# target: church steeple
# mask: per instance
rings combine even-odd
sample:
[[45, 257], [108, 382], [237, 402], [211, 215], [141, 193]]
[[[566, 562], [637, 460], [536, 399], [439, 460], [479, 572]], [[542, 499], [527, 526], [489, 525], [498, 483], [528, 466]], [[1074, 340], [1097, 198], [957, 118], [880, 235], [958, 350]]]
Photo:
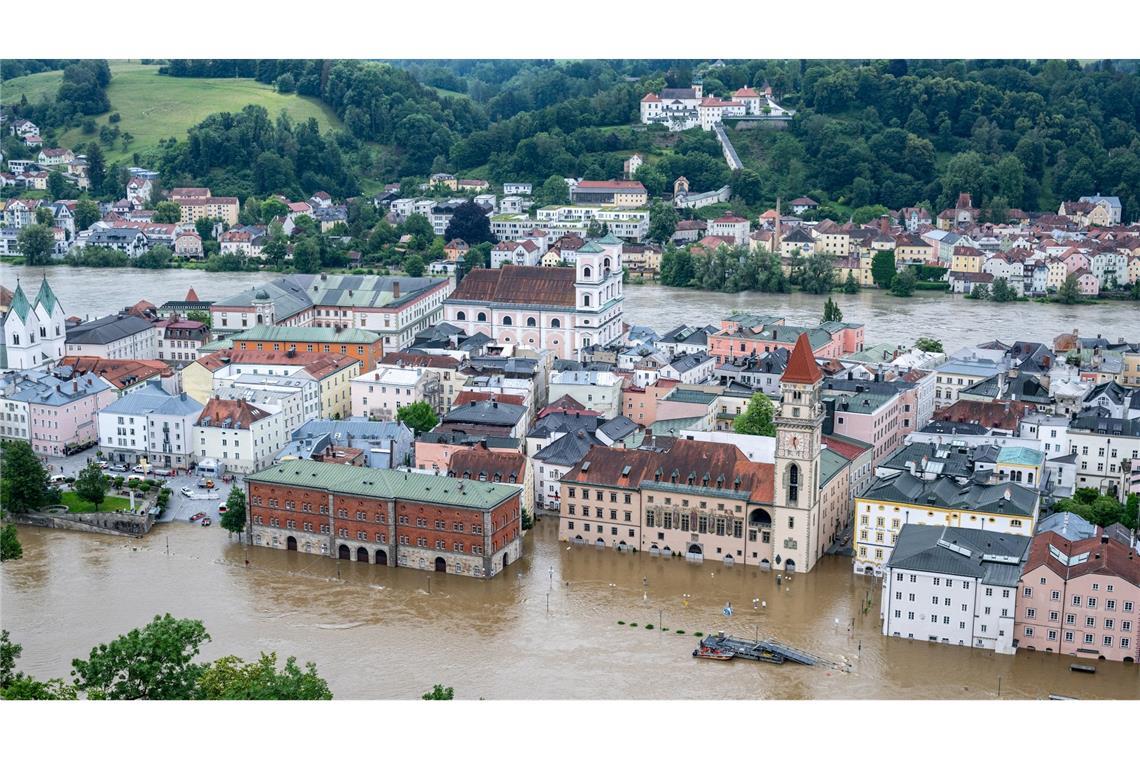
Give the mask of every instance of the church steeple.
[[36, 299], [36, 304], [43, 304], [46, 312], [49, 316], [53, 314], [57, 308], [60, 308], [58, 299], [51, 288], [46, 278], [45, 272]]

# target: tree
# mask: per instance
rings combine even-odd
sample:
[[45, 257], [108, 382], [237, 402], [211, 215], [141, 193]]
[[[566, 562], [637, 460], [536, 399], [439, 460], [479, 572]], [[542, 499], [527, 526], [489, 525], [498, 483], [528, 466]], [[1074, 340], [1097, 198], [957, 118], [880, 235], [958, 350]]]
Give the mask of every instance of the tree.
[[161, 244], [154, 246], [147, 251], [135, 258], [132, 263], [134, 267], [148, 269], [159, 269], [166, 268], [169, 264], [173, 257], [173, 252], [169, 246]]
[[208, 328], [211, 327], [211, 317], [209, 312], [204, 310], [191, 310], [186, 313], [186, 319], [190, 321], [195, 321], [200, 322]]
[[423, 257], [417, 254], [412, 254], [405, 259], [404, 264], [404, 271], [410, 277], [418, 277], [422, 276], [425, 270], [425, 263]]
[[311, 238], [306, 238], [294, 244], [292, 262], [294, 270], [300, 273], [313, 274], [318, 273], [321, 268], [320, 250], [316, 242]]
[[941, 341], [928, 337], [921, 337], [915, 342], [914, 347], [919, 350], [930, 353], [944, 353], [943, 345]]
[[401, 407], [397, 413], [397, 420], [404, 423], [408, 427], [417, 435], [424, 432], [432, 430], [438, 423], [438, 418], [428, 402], [420, 401]]
[[993, 282], [991, 294], [992, 299], [996, 302], [1003, 303], [1016, 300], [1018, 296], [1016, 290], [1010, 286], [1005, 277], [998, 277]]
[[429, 219], [422, 214], [413, 213], [399, 226], [401, 234], [413, 235], [412, 247], [417, 250], [425, 250], [434, 238], [434, 229]]
[[648, 237], [661, 243], [667, 243], [674, 233], [679, 222], [679, 215], [672, 205], [658, 201], [653, 203], [650, 210], [650, 222], [648, 232]]
[[4, 524], [0, 529], [0, 562], [22, 559], [23, 554], [22, 547], [14, 524]]
[[841, 322], [843, 318], [842, 312], [838, 306], [830, 296], [824, 305], [823, 322]]
[[477, 204], [472, 199], [456, 207], [443, 235], [447, 240], [462, 239], [470, 245], [474, 245], [484, 242], [494, 242], [495, 238], [491, 232], [490, 222], [483, 207]]
[[165, 224], [176, 224], [180, 222], [181, 218], [181, 207], [176, 202], [164, 200], [157, 203], [152, 218], [153, 222]]
[[95, 506], [97, 512], [99, 507], [104, 501], [107, 490], [106, 478], [96, 462], [92, 461], [87, 464], [80, 472], [74, 484], [74, 491], [79, 498]]
[[1057, 298], [1062, 304], [1077, 304], [1081, 299], [1078, 280], [1075, 274], [1069, 274], [1058, 289]]
[[488, 263], [488, 253], [480, 248], [471, 247], [464, 257], [464, 264], [467, 271], [479, 268], [486, 268]]
[[744, 413], [736, 418], [733, 423], [733, 429], [735, 433], [771, 437], [777, 434], [773, 420], [774, 414], [774, 406], [771, 400], [764, 394], [756, 391], [752, 396]]
[[917, 277], [911, 267], [907, 267], [897, 273], [891, 283], [891, 293], [896, 296], [901, 297], [910, 297], [914, 291]]
[[220, 525], [229, 532], [238, 534], [239, 538], [246, 526], [246, 502], [244, 492], [235, 487], [231, 490], [226, 502], [227, 511], [220, 517]]
[[26, 513], [38, 510], [49, 503], [52, 491], [48, 473], [28, 442], [20, 440], [8, 440], [0, 443], [2, 450], [2, 460], [0, 460], [0, 502], [6, 510], [12, 513]]
[[550, 175], [543, 183], [536, 194], [536, 201], [544, 205], [566, 205], [569, 201], [569, 189], [564, 178], [557, 175]]
[[101, 218], [98, 204], [90, 199], [82, 199], [77, 202], [75, 209], [73, 213], [76, 231], [82, 231], [87, 229]]
[[195, 229], [203, 242], [205, 242], [212, 239], [215, 220], [207, 218], [200, 218], [195, 221]]
[[895, 259], [893, 250], [882, 250], [875, 253], [872, 262], [872, 278], [875, 284], [881, 288], [889, 288], [896, 273]]
[[22, 651], [22, 646], [9, 640], [9, 631], [4, 630], [0, 632], [0, 699], [7, 700], [73, 700], [78, 697], [74, 687], [65, 684], [59, 679], [42, 682], [16, 671], [15, 664]]
[[176, 619], [167, 612], [142, 628], [137, 628], [107, 644], [101, 644], [92, 649], [88, 660], [74, 659], [72, 663], [75, 685], [91, 699], [121, 700], [126, 699], [192, 699], [198, 696], [197, 682], [207, 666], [193, 662], [202, 644], [212, 640], [200, 620]]
[[223, 657], [209, 664], [202, 673], [197, 682], [199, 698], [209, 700], [331, 700], [333, 695], [326, 681], [318, 675], [314, 663], [308, 662], [303, 670], [296, 663], [296, 657], [289, 657], [281, 671], [277, 670], [277, 653], [262, 653], [256, 662], [248, 663], [233, 655]]
[[974, 300], [989, 300], [991, 296], [989, 285], [985, 283], [979, 283], [974, 286], [966, 296], [968, 298]]
[[54, 224], [54, 216], [51, 208], [46, 206], [41, 206], [35, 209], [35, 224], [43, 225], [51, 228]]
[[64, 177], [62, 172], [58, 170], [54, 170], [49, 172], [47, 180], [47, 191], [50, 197], [56, 200], [68, 198], [72, 195], [69, 184]]
[[1071, 512], [1080, 516], [1098, 526], [1106, 527], [1115, 523], [1120, 523], [1129, 529], [1137, 528], [1137, 506], [1140, 501], [1140, 495], [1130, 494], [1126, 503], [1121, 503], [1111, 496], [1100, 493], [1096, 488], [1078, 488], [1071, 497], [1059, 500], [1054, 506], [1055, 511]]
[[49, 263], [54, 247], [54, 234], [49, 226], [38, 224], [32, 224], [22, 228], [17, 235], [17, 251], [24, 257], [26, 266], [41, 266]]
[[819, 294], [829, 293], [834, 286], [835, 274], [832, 255], [819, 252], [806, 258], [799, 273], [799, 284], [803, 291], [808, 293]]
[[454, 699], [454, 687], [445, 687], [439, 684], [434, 684], [432, 690], [422, 695], [422, 700], [437, 700], [441, 701]]
[[851, 295], [859, 292], [860, 287], [854, 276], [852, 271], [849, 270], [845, 281], [843, 285], [843, 292], [846, 294]]
[[106, 177], [106, 165], [104, 155], [102, 149], [97, 141], [90, 141], [86, 147], [86, 152], [88, 167], [88, 178], [90, 182], [92, 191], [96, 193], [102, 190]]

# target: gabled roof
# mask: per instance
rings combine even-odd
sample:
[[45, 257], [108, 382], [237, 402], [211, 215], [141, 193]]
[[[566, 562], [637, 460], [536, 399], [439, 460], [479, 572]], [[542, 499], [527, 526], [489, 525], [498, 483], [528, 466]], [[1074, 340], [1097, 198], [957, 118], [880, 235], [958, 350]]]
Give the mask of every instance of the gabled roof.
[[558, 307], [572, 310], [575, 306], [575, 270], [567, 267], [547, 267], [512, 266], [499, 269], [476, 269], [469, 272], [446, 301], [453, 302], [467, 301], [493, 303], [516, 303]]

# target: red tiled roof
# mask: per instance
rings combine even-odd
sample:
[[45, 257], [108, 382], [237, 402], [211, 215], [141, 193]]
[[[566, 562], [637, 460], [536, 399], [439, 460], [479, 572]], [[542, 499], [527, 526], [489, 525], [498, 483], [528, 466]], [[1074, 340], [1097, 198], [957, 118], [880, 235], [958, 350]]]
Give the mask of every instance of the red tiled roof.
[[488, 482], [511, 482], [522, 484], [526, 475], [527, 457], [519, 452], [492, 451], [480, 446], [455, 450], [451, 455], [448, 467], [448, 474], [452, 477], [479, 480], [483, 478]]
[[[1070, 580], [1089, 574], [1095, 574], [1119, 578], [1135, 586], [1140, 586], [1140, 554], [1126, 544], [1112, 539], [1104, 540], [1104, 528], [1098, 528], [1098, 535], [1076, 541], [1070, 541], [1054, 531], [1046, 531], [1035, 536], [1031, 544], [1029, 556], [1023, 571], [1023, 576], [1043, 565], [1047, 567], [1062, 579]], [[1051, 555], [1050, 545], [1071, 558], [1088, 553], [1086, 561], [1070, 565], [1065, 564]]]
[[223, 422], [228, 421], [229, 429], [249, 429], [251, 424], [271, 416], [270, 412], [253, 405], [243, 399], [230, 400], [211, 397], [195, 424], [200, 426], [221, 427]]
[[785, 371], [780, 381], [802, 384], [814, 384], [822, 379], [823, 373], [815, 362], [813, 353], [807, 333], [803, 332], [798, 337]]
[[568, 267], [547, 267], [512, 266], [499, 269], [476, 269], [467, 274], [448, 300], [453, 301], [467, 301], [530, 304], [574, 309], [575, 305], [575, 293], [574, 286], [576, 271]]
[[649, 93], [642, 98], [640, 102], [660, 102], [661, 98], [657, 95], [653, 93]]
[[456, 395], [453, 407], [465, 406], [474, 401], [497, 401], [501, 403], [510, 404], [520, 406], [525, 406], [525, 401], [524, 397], [515, 395], [503, 394], [492, 392], [470, 391], [462, 391]]
[[92, 356], [68, 355], [59, 360], [60, 365], [73, 367], [77, 373], [93, 372], [109, 382], [120, 390], [129, 385], [155, 377], [173, 375], [173, 370], [164, 362], [156, 360], [121, 360]]
[[996, 428], [1009, 431], [1016, 430], [1022, 418], [1027, 414], [1038, 410], [1035, 404], [1018, 401], [998, 401], [986, 402], [960, 399], [952, 405], [936, 412], [934, 416], [934, 420], [961, 423], [973, 423], [989, 428]]
[[643, 185], [640, 181], [630, 180], [606, 180], [602, 181], [584, 180], [577, 184], [577, 189], [621, 190], [646, 191]]
[[459, 361], [454, 357], [447, 355], [425, 354], [406, 352], [390, 352], [385, 354], [377, 366], [414, 367], [424, 367], [454, 369], [459, 368]]

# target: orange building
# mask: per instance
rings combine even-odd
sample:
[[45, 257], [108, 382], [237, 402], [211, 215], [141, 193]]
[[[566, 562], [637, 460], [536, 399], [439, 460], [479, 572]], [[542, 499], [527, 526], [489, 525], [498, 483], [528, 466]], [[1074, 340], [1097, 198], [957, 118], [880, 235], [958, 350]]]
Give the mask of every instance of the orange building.
[[309, 327], [293, 327], [260, 325], [234, 335], [232, 339], [234, 350], [274, 351], [288, 351], [314, 353], [331, 353], [349, 356], [363, 362], [362, 373], [373, 370], [384, 356], [383, 337], [377, 333], [357, 328]]

